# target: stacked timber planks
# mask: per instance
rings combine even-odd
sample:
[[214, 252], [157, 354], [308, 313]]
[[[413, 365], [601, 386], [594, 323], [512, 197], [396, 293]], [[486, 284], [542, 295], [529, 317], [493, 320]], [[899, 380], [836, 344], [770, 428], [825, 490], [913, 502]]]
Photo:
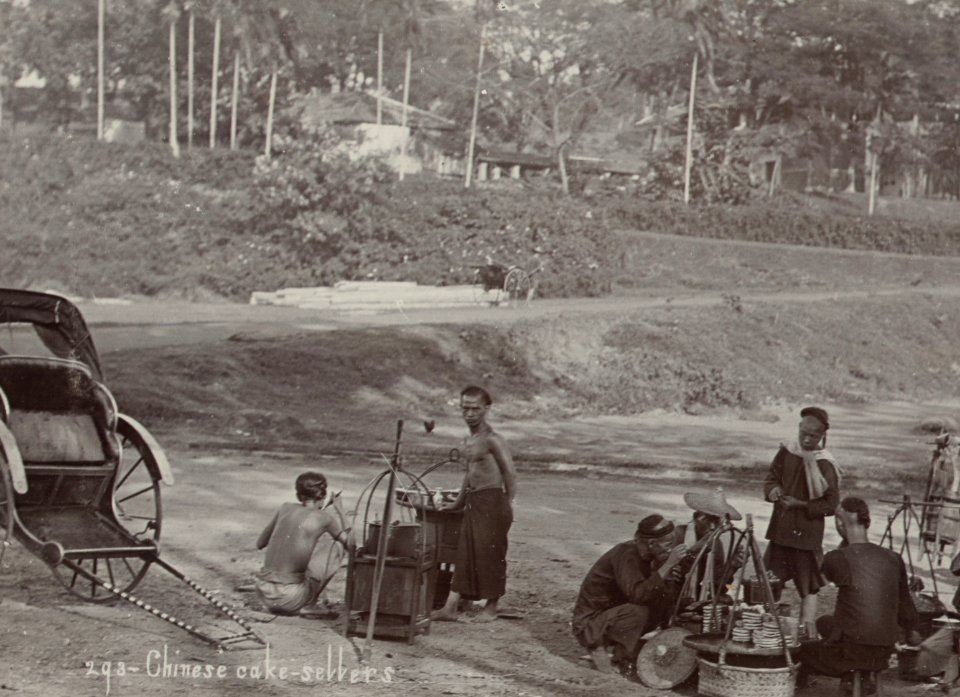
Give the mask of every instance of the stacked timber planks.
[[[445, 286], [421, 286], [412, 282], [343, 281], [332, 286], [286, 288], [271, 292], [256, 291], [252, 293], [250, 303], [256, 305], [274, 305], [289, 306], [306, 309], [330, 310], [350, 312], [374, 312], [395, 310], [399, 308], [411, 309], [449, 308], [487, 305], [497, 300], [497, 294], [493, 291], [485, 293], [481, 289], [471, 285]], [[500, 299], [505, 301], [505, 297], [501, 292]]]

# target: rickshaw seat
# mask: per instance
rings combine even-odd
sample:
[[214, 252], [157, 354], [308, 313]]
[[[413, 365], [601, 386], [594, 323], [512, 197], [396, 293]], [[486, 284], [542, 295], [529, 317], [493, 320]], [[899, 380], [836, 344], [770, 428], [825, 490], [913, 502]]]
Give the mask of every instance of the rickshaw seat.
[[103, 387], [94, 380], [86, 366], [74, 361], [16, 356], [0, 356], [0, 386], [9, 404], [8, 425], [16, 438], [25, 464], [69, 464], [86, 465], [106, 462], [115, 450], [111, 443], [112, 399]]
[[16, 438], [23, 460], [28, 463], [57, 463], [70, 462], [80, 464], [102, 463], [106, 459], [99, 434], [92, 416], [88, 414], [64, 414], [49, 412], [12, 410], [8, 424]]

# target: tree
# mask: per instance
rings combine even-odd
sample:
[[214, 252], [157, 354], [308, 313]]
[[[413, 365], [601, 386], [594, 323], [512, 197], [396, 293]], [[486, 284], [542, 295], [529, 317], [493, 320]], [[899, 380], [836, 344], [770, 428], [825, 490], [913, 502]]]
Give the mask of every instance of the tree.
[[563, 0], [552, 4], [532, 2], [521, 3], [488, 24], [489, 49], [495, 62], [483, 81], [489, 97], [485, 109], [501, 113], [499, 136], [514, 141], [519, 149], [548, 150], [557, 160], [564, 190], [568, 189], [565, 167], [565, 152], [576, 144], [596, 115], [602, 111], [604, 95], [616, 84], [616, 76], [607, 64], [601, 51], [601, 37], [594, 30], [597, 14], [603, 11], [603, 5], [573, 0]]

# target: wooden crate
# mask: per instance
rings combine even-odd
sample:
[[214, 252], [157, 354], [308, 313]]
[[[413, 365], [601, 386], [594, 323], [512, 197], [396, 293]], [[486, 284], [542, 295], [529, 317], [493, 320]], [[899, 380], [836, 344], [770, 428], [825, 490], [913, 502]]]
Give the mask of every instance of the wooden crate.
[[[381, 586], [374, 629], [374, 637], [405, 639], [412, 643], [418, 633], [427, 633], [429, 629], [435, 578], [435, 563], [431, 553], [415, 558], [388, 557], [385, 561], [383, 580]], [[365, 636], [370, 615], [375, 572], [375, 557], [362, 554], [353, 554], [348, 561], [346, 599], [345, 634]]]

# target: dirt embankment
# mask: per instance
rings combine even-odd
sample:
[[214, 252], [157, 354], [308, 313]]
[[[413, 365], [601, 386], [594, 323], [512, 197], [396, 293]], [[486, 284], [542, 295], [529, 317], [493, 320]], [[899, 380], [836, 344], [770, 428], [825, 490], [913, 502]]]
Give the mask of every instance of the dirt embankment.
[[104, 357], [111, 385], [124, 409], [161, 433], [183, 429], [195, 443], [255, 448], [312, 448], [364, 450], [388, 448], [392, 429], [383, 427], [383, 439], [371, 438], [371, 423], [388, 424], [399, 415], [411, 421], [456, 418], [451, 406], [464, 383], [480, 383], [493, 391], [500, 420], [635, 414], [655, 409], [696, 414], [720, 412], [755, 415], [768, 408], [809, 401], [854, 405], [875, 400], [939, 399], [956, 393], [960, 377], [956, 347], [960, 341], [960, 307], [949, 298], [911, 294], [852, 300], [780, 303], [747, 302], [731, 295], [723, 305], [652, 308], [620, 315], [557, 316], [506, 325], [419, 325], [305, 333], [281, 339], [239, 335], [218, 344], [110, 352]]

